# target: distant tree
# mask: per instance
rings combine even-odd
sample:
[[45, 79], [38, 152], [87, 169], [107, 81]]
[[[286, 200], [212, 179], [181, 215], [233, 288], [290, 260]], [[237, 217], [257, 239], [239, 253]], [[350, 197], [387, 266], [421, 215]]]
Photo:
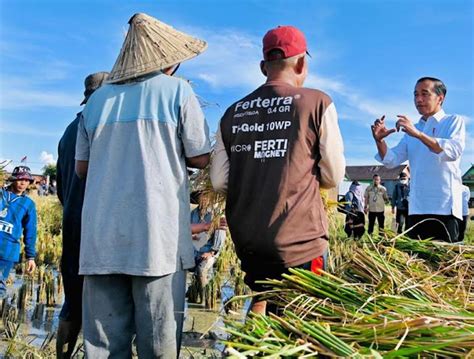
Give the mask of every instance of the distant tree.
[[43, 168], [43, 175], [46, 176], [50, 176], [50, 179], [53, 180], [53, 179], [55, 180], [57, 176], [57, 168], [55, 164], [48, 164], [50, 165], [45, 165]]

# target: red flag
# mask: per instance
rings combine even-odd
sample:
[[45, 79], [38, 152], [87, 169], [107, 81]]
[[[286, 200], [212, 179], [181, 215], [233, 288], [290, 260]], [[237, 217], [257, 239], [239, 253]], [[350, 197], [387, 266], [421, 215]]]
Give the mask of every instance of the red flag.
[[27, 158], [27, 156], [25, 156], [21, 159], [21, 163], [22, 163], [26, 162]]

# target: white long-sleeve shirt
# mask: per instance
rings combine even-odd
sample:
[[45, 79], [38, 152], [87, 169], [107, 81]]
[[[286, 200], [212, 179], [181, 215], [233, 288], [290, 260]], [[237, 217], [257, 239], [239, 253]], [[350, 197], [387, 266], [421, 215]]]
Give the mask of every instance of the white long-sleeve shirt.
[[464, 119], [458, 115], [448, 115], [441, 109], [440, 111], [426, 120], [421, 119], [414, 127], [436, 140], [443, 151], [437, 154], [432, 151], [418, 139], [406, 134], [396, 146], [388, 150], [383, 160], [378, 153], [375, 158], [390, 169], [408, 160], [411, 174], [409, 205], [409, 215], [419, 214], [452, 215], [458, 218], [462, 219], [462, 184], [460, 166], [460, 159], [465, 147], [465, 126]]

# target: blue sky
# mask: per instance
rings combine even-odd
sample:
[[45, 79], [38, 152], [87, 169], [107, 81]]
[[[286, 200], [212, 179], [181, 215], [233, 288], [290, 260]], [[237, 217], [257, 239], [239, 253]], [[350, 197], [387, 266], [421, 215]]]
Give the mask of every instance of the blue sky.
[[[474, 25], [473, 0], [334, 1], [187, 1], [12, 1], [0, 0], [0, 159], [12, 159], [16, 165], [23, 156], [28, 156], [28, 165], [36, 172], [57, 158], [57, 144], [64, 130], [81, 108], [84, 78], [88, 73], [112, 69], [128, 27], [127, 21], [135, 12], [145, 12], [176, 28], [207, 40], [209, 47], [204, 54], [183, 64], [177, 74], [190, 79], [197, 94], [213, 105], [206, 107], [205, 111], [211, 131], [215, 132], [220, 117], [228, 106], [265, 81], [259, 70], [261, 55], [261, 39], [267, 30], [278, 25], [295, 25], [305, 32], [312, 56], [307, 86], [322, 89], [332, 97], [338, 110], [348, 164], [373, 164], [375, 148], [370, 132], [370, 124], [382, 114], [386, 114], [388, 125], [394, 125], [396, 114], [406, 114], [416, 121], [418, 117], [412, 98], [414, 84], [419, 77], [430, 76], [441, 78], [447, 84], [448, 92], [444, 107], [447, 113], [458, 113], [466, 117], [468, 134], [462, 165], [463, 173], [474, 161]], [[389, 143], [396, 144], [401, 134], [390, 136]]]

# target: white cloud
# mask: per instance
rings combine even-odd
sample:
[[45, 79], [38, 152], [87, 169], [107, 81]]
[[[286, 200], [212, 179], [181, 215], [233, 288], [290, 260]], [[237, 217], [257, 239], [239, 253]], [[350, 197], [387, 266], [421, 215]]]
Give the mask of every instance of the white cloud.
[[68, 94], [60, 91], [37, 90], [32, 88], [24, 87], [19, 87], [15, 88], [11, 88], [3, 93], [0, 99], [0, 108], [3, 109], [25, 108], [38, 107], [78, 107], [80, 102], [77, 95]]
[[61, 132], [45, 131], [42, 129], [29, 126], [22, 125], [17, 122], [23, 122], [21, 121], [16, 121], [17, 123], [14, 123], [10, 120], [5, 120], [3, 118], [0, 122], [0, 133], [12, 134], [19, 135], [24, 135], [41, 136], [59, 138], [62, 134]]
[[360, 85], [357, 89], [340, 81], [311, 74], [309, 74], [305, 85], [312, 88], [318, 88], [336, 98], [335, 104], [338, 109], [339, 117], [344, 119], [351, 120], [364, 126], [368, 126], [378, 117], [385, 115], [388, 123], [396, 121], [399, 114], [404, 114], [415, 120], [419, 117], [410, 99], [399, 99], [395, 98], [387, 99], [379, 99], [364, 95]]
[[247, 34], [232, 30], [227, 30], [216, 32], [212, 32], [207, 30], [194, 28], [189, 31], [195, 34], [199, 37], [206, 39], [208, 43], [208, 47], [206, 51], [194, 59], [186, 63], [182, 70], [191, 77], [197, 78], [207, 83], [212, 89], [217, 90], [232, 88], [241, 88], [248, 90], [255, 88], [264, 82], [265, 78], [260, 72], [259, 66], [259, 62], [261, 58], [260, 39]]
[[37, 46], [29, 44], [14, 44], [1, 41], [0, 46], [3, 57], [16, 64], [12, 71], [11, 66], [5, 66], [0, 73], [0, 88], [1, 92], [0, 101], [0, 109], [15, 109], [39, 107], [75, 107], [79, 106], [80, 100], [80, 94], [64, 90], [64, 86], [67, 82], [66, 80], [71, 77], [78, 65], [57, 58], [47, 49]]
[[47, 165], [56, 164], [56, 160], [54, 158], [53, 154], [49, 153], [46, 151], [42, 151], [40, 155], [40, 161], [45, 165]]
[[[261, 39], [246, 33], [234, 30], [227, 30], [214, 32], [198, 28], [187, 28], [189, 32], [205, 39], [208, 43], [208, 48], [204, 53], [183, 65], [183, 71], [188, 78], [196, 78], [203, 81], [216, 91], [239, 88], [249, 92], [265, 82], [265, 77], [260, 73], [259, 63], [261, 59]], [[316, 71], [310, 70], [305, 86], [320, 89], [334, 97], [338, 110], [344, 113], [343, 118], [351, 120], [366, 127], [377, 118], [384, 114], [391, 120], [396, 120], [396, 114], [405, 114], [414, 119], [419, 118], [410, 99], [399, 99], [395, 98], [381, 99], [365, 96], [360, 86], [352, 86], [337, 79], [321, 75]]]

